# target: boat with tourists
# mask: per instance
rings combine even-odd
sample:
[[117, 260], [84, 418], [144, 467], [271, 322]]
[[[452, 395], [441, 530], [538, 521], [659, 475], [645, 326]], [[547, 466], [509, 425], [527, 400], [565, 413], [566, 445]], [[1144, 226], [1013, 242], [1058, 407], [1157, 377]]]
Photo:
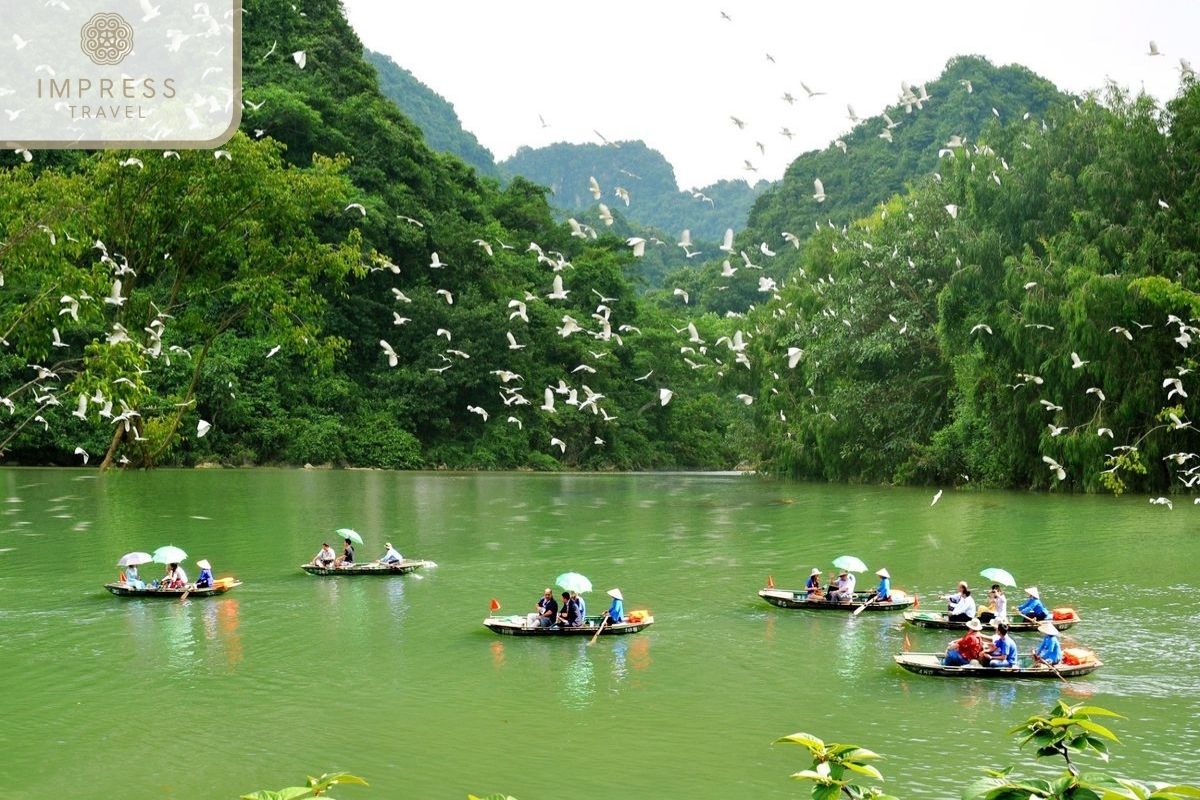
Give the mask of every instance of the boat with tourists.
[[974, 662], [961, 666], [949, 666], [943, 663], [943, 653], [903, 653], [894, 655], [895, 662], [904, 669], [917, 674], [944, 677], [967, 677], [1017, 679], [1062, 679], [1087, 675], [1104, 664], [1089, 651], [1085, 658], [1073, 659], [1076, 663], [1063, 662], [1053, 666], [1048, 665], [1044, 662], [1034, 663], [1031, 659], [1023, 658], [1017, 667], [986, 667]]
[[781, 608], [847, 612], [853, 613], [860, 608], [867, 612], [893, 611], [908, 608], [913, 605], [914, 597], [901, 590], [892, 590], [889, 601], [883, 602], [872, 599], [876, 597], [875, 591], [855, 592], [853, 601], [832, 601], [823, 597], [812, 599], [808, 598], [806, 590], [783, 589], [769, 587], [759, 590], [758, 595], [769, 603]]
[[215, 580], [211, 586], [198, 588], [192, 585], [181, 588], [167, 588], [162, 586], [140, 585], [121, 581], [106, 583], [103, 587], [118, 597], [139, 597], [165, 599], [174, 599], [198, 597], [208, 597], [220, 595], [242, 585], [242, 581], [229, 577], [223, 577]]
[[387, 563], [375, 562], [357, 562], [349, 564], [325, 566], [312, 563], [301, 564], [300, 568], [309, 574], [323, 576], [363, 575], [386, 576], [407, 574], [423, 568], [436, 566], [436, 562], [420, 559], [405, 559], [398, 562]]
[[605, 616], [586, 617], [584, 624], [577, 626], [541, 626], [527, 615], [517, 615], [500, 617], [490, 616], [483, 621], [484, 626], [497, 634], [519, 636], [545, 636], [552, 637], [571, 636], [620, 635], [636, 633], [645, 629], [654, 623], [654, 617], [647, 612], [631, 611], [622, 622], [604, 624]]
[[[911, 625], [924, 628], [958, 630], [967, 630], [967, 621], [950, 621], [948, 613], [932, 611], [909, 611], [904, 613], [904, 621]], [[1070, 608], [1069, 613], [1056, 614], [1051, 620], [1058, 630], [1067, 630], [1082, 621], [1075, 610]], [[1041, 621], [1021, 618], [1009, 621], [1009, 630], [1015, 632], [1036, 631]]]

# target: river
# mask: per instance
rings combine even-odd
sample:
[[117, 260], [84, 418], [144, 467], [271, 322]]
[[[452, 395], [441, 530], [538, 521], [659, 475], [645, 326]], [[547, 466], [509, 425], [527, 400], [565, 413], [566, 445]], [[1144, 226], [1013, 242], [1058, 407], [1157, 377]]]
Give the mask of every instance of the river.
[[[340, 790], [343, 798], [456, 798], [502, 791], [520, 798], [796, 798], [809, 792], [787, 776], [808, 765], [801, 749], [771, 742], [799, 730], [881, 752], [887, 790], [902, 797], [951, 797], [984, 766], [1036, 771], [1006, 731], [1061, 697], [1121, 711], [1110, 771], [1138, 778], [1200, 781], [1193, 755], [1200, 747], [1200, 664], [1191, 646], [1200, 618], [1200, 509], [1182, 502], [1172, 511], [1139, 497], [1075, 496], [950, 490], [932, 507], [933, 491], [791, 483], [731, 475], [430, 474], [359, 471], [219, 470], [97, 474], [82, 470], [0, 469], [0, 747], [6, 766], [6, 796], [18, 798], [216, 798], [302, 783], [304, 775], [342, 769], [366, 777], [372, 787]], [[810, 570], [846, 552], [890, 571], [895, 585], [919, 593], [927, 609], [961, 577], [981, 587], [980, 568], [998, 566], [1039, 587], [1048, 605], [1074, 605], [1085, 620], [1069, 633], [1107, 662], [1097, 674], [1065, 684], [943, 680], [906, 674], [890, 662], [906, 640], [898, 614], [835, 615], [776, 609], [755, 596], [770, 574], [779, 586], [801, 586]], [[525, 614], [556, 575], [570, 569], [592, 578], [589, 614], [606, 608], [605, 588], [620, 586], [628, 609], [649, 608], [657, 623], [641, 634], [597, 640], [530, 640], [496, 636], [480, 625], [495, 597], [503, 614]], [[225, 597], [184, 601], [120, 600], [102, 589], [123, 552], [183, 546], [190, 578], [199, 557], [246, 582]], [[378, 557], [389, 539], [404, 555], [437, 561], [438, 567], [394, 578], [319, 578], [298, 570], [343, 525], [364, 535], [359, 560]], [[941, 650], [950, 637], [943, 631], [908, 631], [913, 650]]]

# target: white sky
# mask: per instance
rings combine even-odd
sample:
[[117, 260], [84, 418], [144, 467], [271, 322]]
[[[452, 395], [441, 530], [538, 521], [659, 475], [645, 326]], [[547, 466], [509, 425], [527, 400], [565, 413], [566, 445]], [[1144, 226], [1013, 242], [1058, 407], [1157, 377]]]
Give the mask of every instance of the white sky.
[[[998, 64], [1021, 63], [1069, 92], [1101, 87], [1108, 78], [1167, 100], [1178, 90], [1180, 56], [1200, 66], [1200, 3], [1196, 0], [981, 2], [785, 2], [781, 0], [613, 0], [586, 3], [574, 0], [343, 0], [349, 20], [367, 47], [386, 54], [452, 103], [463, 123], [501, 161], [522, 145], [539, 146], [557, 142], [600, 142], [593, 129], [610, 140], [643, 139], [673, 163], [681, 188], [706, 185], [720, 178], [780, 178], [787, 164], [803, 151], [823, 147], [850, 127], [846, 103], [861, 117], [873, 116], [896, 99], [903, 79], [914, 85], [935, 79], [952, 55], [979, 54]], [[828, 96], [806, 99], [800, 81]], [[1151, 38], [1164, 56], [1147, 56]], [[797, 135], [790, 141], [778, 132], [784, 125]], [[793, 106], [781, 99], [785, 90], [798, 98]], [[733, 114], [747, 123], [740, 131], [729, 118]], [[1025, 109], [998, 109], [1003, 114], [1019, 115]], [[744, 170], [744, 159], [759, 169], [756, 174]]]

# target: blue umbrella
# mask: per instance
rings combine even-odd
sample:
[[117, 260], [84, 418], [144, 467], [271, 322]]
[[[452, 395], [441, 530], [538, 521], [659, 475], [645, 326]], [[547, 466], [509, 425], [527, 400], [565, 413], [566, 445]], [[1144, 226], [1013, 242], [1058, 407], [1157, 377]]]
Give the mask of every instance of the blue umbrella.
[[1000, 568], [990, 567], [981, 571], [980, 575], [996, 583], [1015, 588], [1017, 584], [1011, 574], [1007, 571]]
[[846, 570], [850, 572], [866, 572], [868, 569], [864, 562], [856, 557], [848, 555], [844, 555], [837, 558], [832, 562], [835, 567]]
[[574, 572], [569, 572], [559, 575], [555, 580], [555, 584], [565, 590], [580, 593], [590, 592], [592, 589], [591, 581], [581, 574]]
[[187, 559], [187, 553], [178, 547], [173, 545], [168, 545], [156, 549], [152, 556], [153, 562], [163, 564], [179, 563]]

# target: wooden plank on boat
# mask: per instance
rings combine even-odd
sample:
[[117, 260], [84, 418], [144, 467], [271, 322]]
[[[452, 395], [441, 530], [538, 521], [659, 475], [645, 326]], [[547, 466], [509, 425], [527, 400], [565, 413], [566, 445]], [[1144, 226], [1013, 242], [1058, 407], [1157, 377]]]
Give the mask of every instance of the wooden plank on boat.
[[243, 584], [240, 580], [223, 578], [215, 582], [213, 586], [207, 588], [173, 589], [155, 589], [148, 586], [140, 589], [131, 584], [119, 582], [107, 583], [104, 587], [113, 594], [120, 597], [130, 597], [168, 599], [178, 599], [186, 593], [188, 598], [218, 596]]
[[1057, 664], [1055, 670], [1041, 664], [1008, 668], [993, 668], [975, 664], [960, 666], [947, 666], [942, 663], [943, 653], [903, 653], [894, 655], [895, 662], [906, 670], [918, 674], [942, 677], [966, 677], [1012, 679], [1055, 679], [1060, 676], [1064, 678], [1085, 676], [1104, 664], [1097, 659], [1078, 665]]
[[[917, 627], [952, 630], [967, 630], [966, 622], [958, 621], [949, 621], [948, 614], [939, 612], [919, 611], [909, 611], [904, 614], [905, 622]], [[1017, 632], [1036, 630], [1041, 623], [1022, 619], [1010, 620], [1010, 631]], [[1080, 622], [1081, 618], [1077, 615], [1069, 619], [1049, 620], [1061, 631], [1069, 629]]]
[[[807, 600], [806, 590], [798, 590], [771, 588], [765, 588], [758, 592], [759, 596], [773, 605], [784, 608], [829, 611], [852, 612], [865, 603], [873, 596], [873, 592], [855, 593], [853, 602], [834, 602], [826, 600]], [[886, 603], [873, 602], [865, 607], [864, 612], [894, 611], [911, 607], [914, 601], [913, 597], [897, 590], [892, 592], [892, 600]]]
[[[530, 624], [528, 616], [508, 616], [504, 617], [488, 617], [483, 622], [484, 626], [495, 633], [503, 635], [520, 636], [563, 637], [593, 636], [601, 626], [601, 617], [589, 617], [586, 624], [574, 627], [560, 626], [544, 627]], [[647, 616], [636, 622], [627, 621], [605, 625], [600, 633], [602, 637], [636, 633], [652, 625], [655, 621], [653, 616]]]
[[406, 574], [427, 567], [436, 566], [435, 562], [417, 559], [407, 559], [394, 564], [382, 564], [375, 562], [357, 562], [347, 566], [326, 567], [310, 563], [299, 565], [302, 570], [312, 575], [331, 576], [363, 575], [386, 576]]

